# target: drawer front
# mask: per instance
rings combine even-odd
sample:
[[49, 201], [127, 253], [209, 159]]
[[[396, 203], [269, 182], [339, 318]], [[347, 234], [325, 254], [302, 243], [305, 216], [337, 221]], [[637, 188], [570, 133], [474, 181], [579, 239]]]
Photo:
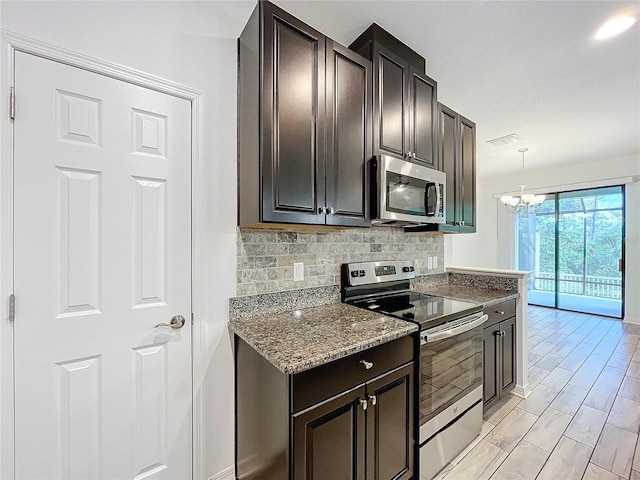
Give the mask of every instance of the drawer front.
[[[326, 399], [352, 388], [408, 362], [413, 361], [416, 336], [407, 336], [392, 341], [299, 373], [292, 376], [292, 393], [293, 397], [292, 408], [292, 413], [296, 413]], [[368, 363], [373, 364], [367, 369]], [[364, 362], [368, 362], [365, 366]]]
[[491, 306], [484, 309], [484, 313], [488, 315], [488, 320], [484, 324], [484, 328], [489, 327], [497, 323], [515, 316], [516, 312], [516, 299], [512, 299]]

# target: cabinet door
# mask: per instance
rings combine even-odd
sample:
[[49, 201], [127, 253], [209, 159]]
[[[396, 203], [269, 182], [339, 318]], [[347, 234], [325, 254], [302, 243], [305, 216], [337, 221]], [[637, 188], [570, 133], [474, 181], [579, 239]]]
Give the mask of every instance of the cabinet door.
[[408, 149], [412, 152], [412, 160], [428, 167], [438, 169], [437, 140], [437, 82], [411, 67], [410, 72], [410, 96], [409, 145]]
[[319, 215], [317, 201], [319, 191], [324, 198], [324, 153], [325, 37], [305, 24], [268, 2], [264, 2], [263, 20], [264, 44], [262, 95], [263, 108], [262, 117], [262, 187], [263, 191], [262, 220], [269, 222], [312, 223], [324, 223], [324, 215]]
[[326, 177], [326, 206], [329, 210], [326, 219], [326, 224], [349, 226], [370, 226], [367, 165], [372, 153], [371, 132], [372, 96], [371, 62], [358, 54], [327, 39], [326, 87], [327, 125]]
[[508, 391], [515, 386], [516, 382], [515, 368], [516, 360], [516, 330], [515, 317], [500, 323], [500, 331], [504, 332], [501, 336], [501, 367], [499, 372], [500, 378], [500, 385], [501, 393]]
[[358, 401], [366, 399], [364, 385], [316, 406], [293, 417], [293, 434], [292, 451], [294, 480], [321, 480], [325, 479], [356, 480], [365, 480], [364, 451], [365, 429], [365, 411]]
[[456, 176], [458, 172], [456, 161], [457, 144], [456, 139], [456, 130], [457, 114], [442, 104], [439, 104], [439, 162], [440, 168], [446, 175], [445, 215], [446, 225], [449, 230], [458, 228], [457, 224], [459, 215], [457, 205], [458, 200]]
[[374, 81], [374, 93], [375, 97], [374, 106], [375, 111], [374, 118], [374, 154], [389, 154], [404, 158], [407, 152], [407, 145], [408, 133], [406, 129], [408, 118], [408, 86], [409, 64], [388, 50], [376, 44], [374, 48], [374, 65], [376, 69]]
[[483, 399], [485, 411], [498, 401], [500, 396], [499, 376], [497, 374], [497, 370], [499, 365], [498, 348], [499, 334], [498, 325], [483, 329], [483, 369], [484, 373], [483, 380]]
[[460, 183], [460, 201], [459, 205], [460, 211], [460, 231], [464, 233], [471, 233], [476, 231], [476, 193], [475, 189], [476, 181], [476, 171], [475, 167], [476, 159], [476, 152], [475, 123], [463, 117], [459, 116], [459, 138], [458, 142], [459, 154], [459, 162], [460, 170], [458, 175], [458, 179]]
[[414, 467], [415, 440], [414, 423], [414, 364], [412, 363], [387, 374], [367, 384], [367, 390], [369, 405], [367, 412], [367, 478], [376, 480], [405, 479], [412, 478]]

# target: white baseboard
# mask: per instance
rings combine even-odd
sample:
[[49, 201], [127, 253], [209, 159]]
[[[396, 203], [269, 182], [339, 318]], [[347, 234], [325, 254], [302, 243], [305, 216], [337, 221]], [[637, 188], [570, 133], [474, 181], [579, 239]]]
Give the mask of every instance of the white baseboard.
[[623, 321], [623, 323], [629, 324], [632, 325], [640, 325], [640, 319], [634, 318], [629, 318], [625, 317]]
[[526, 399], [532, 392], [530, 388], [528, 383], [524, 386], [517, 384], [511, 393], [515, 395], [516, 396]]
[[235, 480], [235, 475], [234, 468], [235, 467], [231, 466], [219, 472], [208, 479], [209, 480]]

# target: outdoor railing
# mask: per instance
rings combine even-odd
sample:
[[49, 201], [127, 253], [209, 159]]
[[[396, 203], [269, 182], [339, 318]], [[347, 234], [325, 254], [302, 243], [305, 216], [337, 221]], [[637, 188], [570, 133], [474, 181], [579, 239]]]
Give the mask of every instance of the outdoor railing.
[[[622, 299], [622, 278], [584, 275], [564, 274], [560, 273], [559, 280], [559, 293], [564, 293], [603, 298], [618, 299]], [[534, 277], [534, 290], [547, 291], [555, 291], [555, 276], [551, 273], [539, 272]]]

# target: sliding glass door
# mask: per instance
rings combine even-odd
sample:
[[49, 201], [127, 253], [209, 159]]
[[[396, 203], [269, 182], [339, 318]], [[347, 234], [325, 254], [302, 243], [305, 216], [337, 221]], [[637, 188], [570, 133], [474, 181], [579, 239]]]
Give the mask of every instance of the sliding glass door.
[[623, 273], [624, 191], [622, 186], [601, 188], [549, 194], [536, 215], [519, 215], [516, 222], [516, 260], [517, 268], [534, 272], [529, 282], [529, 303], [569, 310], [621, 318], [623, 314]]

